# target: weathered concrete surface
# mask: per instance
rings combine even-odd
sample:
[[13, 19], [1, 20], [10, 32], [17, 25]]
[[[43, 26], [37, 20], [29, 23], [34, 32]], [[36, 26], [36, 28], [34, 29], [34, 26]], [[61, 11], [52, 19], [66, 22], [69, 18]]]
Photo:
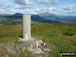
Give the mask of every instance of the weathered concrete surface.
[[31, 36], [31, 15], [27, 14], [24, 14], [23, 17], [23, 38], [20, 38], [19, 41], [23, 41], [30, 40]]
[[31, 38], [31, 15], [23, 15], [23, 37], [24, 39], [28, 39]]

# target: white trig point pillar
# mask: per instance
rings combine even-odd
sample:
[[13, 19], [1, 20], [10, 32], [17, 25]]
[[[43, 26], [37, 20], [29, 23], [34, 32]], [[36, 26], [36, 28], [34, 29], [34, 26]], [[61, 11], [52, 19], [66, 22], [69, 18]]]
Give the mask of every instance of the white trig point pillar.
[[29, 40], [31, 37], [31, 15], [27, 14], [24, 14], [23, 17], [23, 39], [25, 40]]
[[23, 17], [23, 38], [19, 38], [19, 41], [24, 41], [31, 40], [31, 15], [27, 14], [24, 14]]

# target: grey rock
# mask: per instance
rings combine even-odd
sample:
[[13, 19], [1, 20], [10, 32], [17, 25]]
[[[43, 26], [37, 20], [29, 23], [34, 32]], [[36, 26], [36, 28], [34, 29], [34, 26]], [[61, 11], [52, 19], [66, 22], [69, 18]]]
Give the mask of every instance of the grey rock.
[[[25, 50], [27, 50], [31, 52], [31, 57], [32, 56], [35, 57], [48, 57], [49, 55], [49, 51], [52, 51], [50, 50], [51, 48], [48, 44], [43, 42], [42, 40], [36, 39], [35, 40], [23, 42], [8, 42], [7, 44], [3, 44], [2, 42], [1, 46], [4, 46], [4, 50], [5, 50], [10, 54], [14, 56], [19, 57], [21, 53], [26, 53], [24, 54], [28, 56], [29, 54], [30, 56], [30, 53], [25, 52]], [[36, 56], [36, 54], [43, 54], [45, 55]], [[3, 50], [1, 49], [0, 49], [1, 51]], [[47, 55], [44, 54], [48, 53], [47, 54]], [[5, 56], [8, 57], [10, 56]], [[34, 55], [35, 56], [33, 56], [33, 55]]]

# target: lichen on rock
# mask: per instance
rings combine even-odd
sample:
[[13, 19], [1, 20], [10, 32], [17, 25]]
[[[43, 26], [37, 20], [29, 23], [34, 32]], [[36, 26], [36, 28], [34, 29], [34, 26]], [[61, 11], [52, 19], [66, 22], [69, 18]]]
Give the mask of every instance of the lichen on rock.
[[[9, 57], [9, 54], [14, 56], [15, 57], [15, 56], [18, 57], [22, 54], [25, 54], [27, 57], [29, 55], [34, 57], [41, 57], [39, 56], [44, 57], [48, 57], [49, 56], [49, 52], [52, 50], [50, 50], [51, 48], [48, 44], [43, 42], [42, 40], [36, 39], [32, 41], [18, 42], [13, 41], [15, 42], [8, 42], [7, 44], [1, 43], [0, 44], [0, 49], [1, 51], [6, 50], [7, 51], [7, 55], [6, 53], [7, 57]], [[41, 54], [39, 55], [37, 56], [37, 54]], [[47, 55], [48, 56], [45, 55], [46, 53]], [[3, 47], [5, 48], [2, 48]], [[27, 53], [27, 51], [28, 51], [28, 52]]]

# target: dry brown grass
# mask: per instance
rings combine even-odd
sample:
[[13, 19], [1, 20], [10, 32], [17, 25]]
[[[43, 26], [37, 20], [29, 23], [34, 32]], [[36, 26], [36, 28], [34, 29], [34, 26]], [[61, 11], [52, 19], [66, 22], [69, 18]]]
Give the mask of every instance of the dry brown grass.
[[0, 25], [0, 38], [4, 38], [8, 37], [19, 36], [22, 32], [22, 26], [12, 25]]

